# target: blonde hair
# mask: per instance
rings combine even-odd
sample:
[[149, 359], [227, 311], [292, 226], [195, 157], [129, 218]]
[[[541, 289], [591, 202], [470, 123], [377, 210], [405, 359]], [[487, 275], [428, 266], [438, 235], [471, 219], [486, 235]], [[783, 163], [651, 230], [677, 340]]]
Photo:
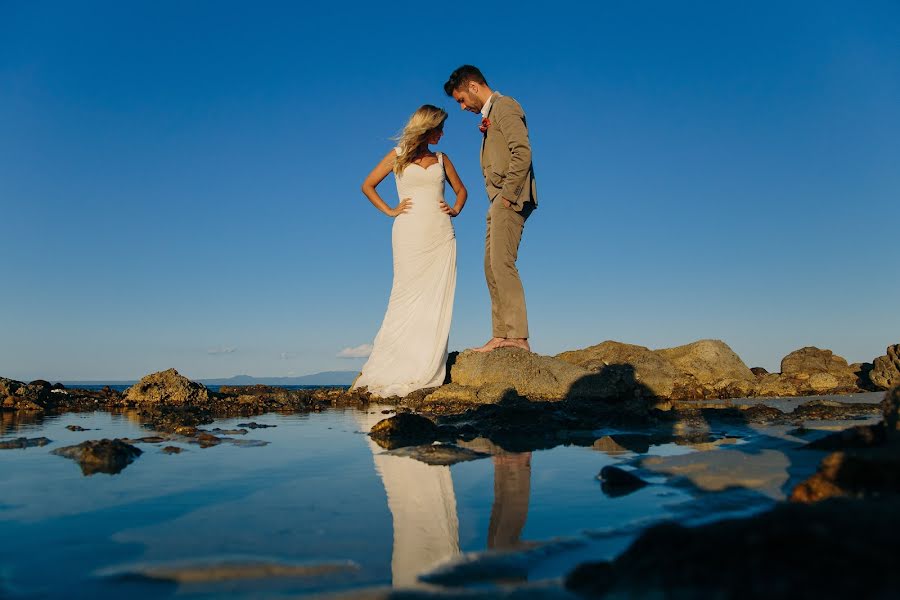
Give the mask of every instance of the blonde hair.
[[447, 112], [440, 108], [432, 105], [423, 105], [415, 111], [400, 134], [396, 138], [400, 152], [396, 159], [393, 171], [397, 176], [420, 155], [423, 148], [427, 148], [427, 138], [435, 130], [441, 127], [448, 116]]

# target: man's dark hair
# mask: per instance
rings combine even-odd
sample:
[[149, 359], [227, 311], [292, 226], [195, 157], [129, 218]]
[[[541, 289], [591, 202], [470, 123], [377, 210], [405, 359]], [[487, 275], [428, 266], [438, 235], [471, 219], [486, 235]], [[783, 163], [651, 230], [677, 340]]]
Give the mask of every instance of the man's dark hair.
[[454, 91], [458, 90], [471, 80], [482, 85], [488, 85], [482, 73], [477, 67], [470, 65], [463, 65], [452, 72], [448, 80], [444, 85], [444, 89], [447, 96], [452, 96]]

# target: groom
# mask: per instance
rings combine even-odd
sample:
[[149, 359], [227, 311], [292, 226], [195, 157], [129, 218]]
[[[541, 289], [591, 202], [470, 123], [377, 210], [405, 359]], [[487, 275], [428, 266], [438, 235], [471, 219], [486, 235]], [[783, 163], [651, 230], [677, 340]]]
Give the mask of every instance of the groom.
[[516, 265], [518, 248], [525, 222], [537, 205], [537, 198], [526, 119], [521, 106], [514, 100], [491, 89], [479, 69], [470, 65], [464, 65], [455, 70], [444, 85], [444, 91], [464, 109], [482, 116], [479, 128], [482, 133], [481, 164], [490, 205], [487, 216], [487, 228], [485, 252], [485, 274], [491, 299], [493, 338], [475, 351], [486, 352], [503, 347], [517, 347], [530, 351], [526, 308], [523, 288]]

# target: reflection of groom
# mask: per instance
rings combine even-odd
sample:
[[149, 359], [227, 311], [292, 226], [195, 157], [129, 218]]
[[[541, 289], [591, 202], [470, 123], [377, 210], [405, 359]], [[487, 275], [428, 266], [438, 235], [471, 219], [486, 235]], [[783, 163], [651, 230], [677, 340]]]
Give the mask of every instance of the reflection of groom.
[[465, 65], [453, 71], [443, 89], [465, 110], [483, 115], [480, 128], [482, 132], [481, 164], [490, 205], [488, 212], [485, 254], [485, 274], [491, 299], [493, 338], [476, 351], [486, 352], [502, 347], [519, 347], [530, 351], [526, 308], [524, 292], [516, 265], [518, 249], [525, 222], [537, 205], [537, 198], [526, 119], [521, 106], [513, 99], [493, 91], [488, 85], [480, 70], [470, 65]]

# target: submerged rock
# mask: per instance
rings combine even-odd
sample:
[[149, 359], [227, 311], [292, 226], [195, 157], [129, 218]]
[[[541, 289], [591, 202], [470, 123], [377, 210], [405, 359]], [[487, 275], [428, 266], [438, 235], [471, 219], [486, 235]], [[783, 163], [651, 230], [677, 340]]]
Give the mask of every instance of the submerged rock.
[[358, 566], [351, 562], [297, 564], [277, 562], [251, 561], [211, 561], [207, 563], [198, 561], [140, 565], [129, 567], [111, 569], [100, 573], [108, 577], [132, 579], [138, 578], [187, 584], [208, 583], [248, 579], [295, 578], [319, 577], [332, 574], [357, 570]]
[[212, 400], [209, 390], [203, 385], [196, 383], [181, 375], [173, 368], [167, 370], [147, 375], [124, 392], [124, 399], [139, 405], [144, 404], [170, 406], [208, 406]]
[[475, 451], [450, 444], [429, 444], [417, 446], [404, 447], [392, 450], [388, 454], [395, 456], [399, 456], [411, 458], [427, 464], [434, 465], [447, 466], [463, 462], [489, 457], [490, 454]]
[[30, 438], [21, 437], [9, 440], [0, 440], [0, 449], [23, 449], [33, 447], [41, 447], [53, 442], [46, 437]]
[[101, 440], [90, 440], [77, 445], [64, 447], [54, 450], [52, 454], [72, 459], [79, 463], [84, 475], [88, 476], [98, 473], [116, 474], [120, 472], [135, 459], [142, 454], [141, 450], [118, 439], [103, 439]]
[[371, 428], [369, 436], [383, 448], [390, 450], [406, 446], [413, 446], [430, 443], [438, 439], [439, 431], [437, 425], [429, 419], [412, 413], [401, 413], [380, 421]]
[[644, 487], [649, 484], [633, 473], [612, 465], [608, 465], [602, 468], [598, 476], [602, 483], [601, 484], [602, 491], [609, 497], [618, 497], [626, 495]]

